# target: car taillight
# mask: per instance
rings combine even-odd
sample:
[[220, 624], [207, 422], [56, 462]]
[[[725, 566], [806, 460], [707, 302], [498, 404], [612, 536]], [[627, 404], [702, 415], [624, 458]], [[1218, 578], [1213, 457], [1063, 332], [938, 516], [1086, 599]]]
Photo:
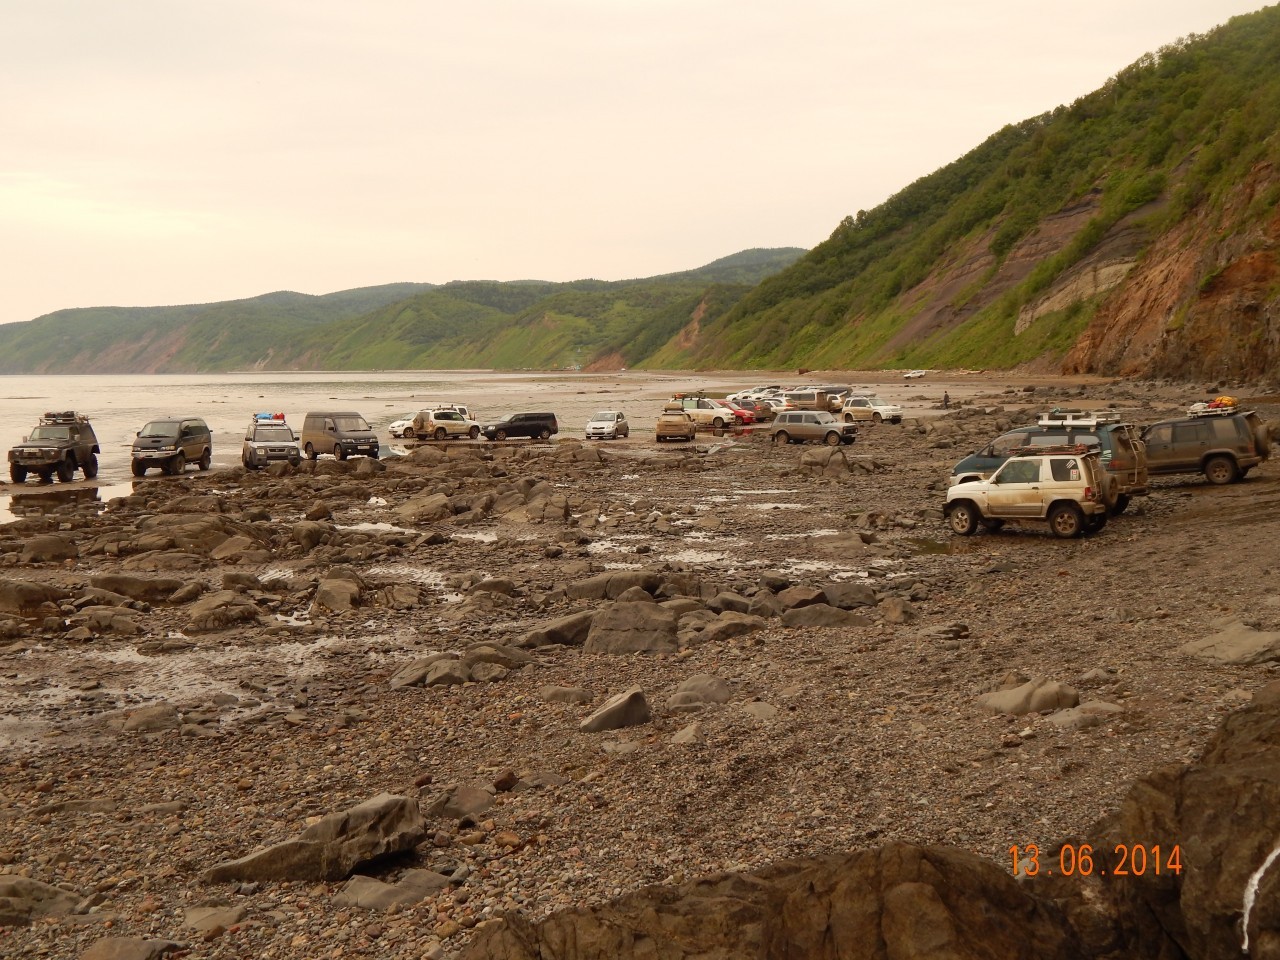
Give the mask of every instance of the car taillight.
[[1084, 493], [1084, 499], [1091, 502], [1097, 499], [1096, 498], [1093, 488], [1090, 486], [1086, 486]]

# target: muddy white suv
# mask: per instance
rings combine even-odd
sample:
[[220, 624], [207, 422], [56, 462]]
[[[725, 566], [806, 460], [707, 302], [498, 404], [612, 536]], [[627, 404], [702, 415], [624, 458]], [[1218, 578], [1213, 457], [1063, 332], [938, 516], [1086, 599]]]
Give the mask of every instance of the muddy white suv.
[[903, 415], [902, 407], [897, 404], [891, 404], [875, 395], [849, 395], [844, 399], [841, 409], [841, 417], [846, 422], [867, 421], [878, 423], [886, 421], [896, 424], [901, 423]]
[[997, 531], [1009, 520], [1047, 522], [1055, 537], [1070, 538], [1099, 530], [1107, 523], [1108, 511], [1104, 491], [1107, 478], [1096, 449], [1079, 443], [1075, 445], [1026, 447], [1017, 449], [989, 479], [958, 483], [948, 489], [944, 512], [951, 529], [957, 535], [972, 535], [980, 525], [990, 531]]

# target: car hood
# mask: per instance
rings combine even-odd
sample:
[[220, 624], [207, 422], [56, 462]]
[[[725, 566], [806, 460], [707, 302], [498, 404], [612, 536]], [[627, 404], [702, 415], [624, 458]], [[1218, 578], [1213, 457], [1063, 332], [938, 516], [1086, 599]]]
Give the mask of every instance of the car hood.
[[10, 449], [17, 450], [29, 450], [56, 449], [70, 446], [70, 442], [55, 440], [37, 440], [33, 441], [26, 441], [13, 445]]
[[136, 437], [132, 445], [133, 449], [158, 449], [164, 447], [175, 446], [178, 442], [177, 437]]

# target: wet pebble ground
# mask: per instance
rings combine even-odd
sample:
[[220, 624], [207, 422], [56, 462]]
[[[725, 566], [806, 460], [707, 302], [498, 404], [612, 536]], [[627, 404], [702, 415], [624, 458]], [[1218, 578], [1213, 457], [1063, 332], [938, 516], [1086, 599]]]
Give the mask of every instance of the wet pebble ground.
[[[70, 891], [72, 906], [0, 928], [0, 956], [75, 957], [119, 938], [166, 941], [206, 958], [447, 957], [462, 949], [474, 928], [512, 909], [534, 917], [656, 883], [899, 840], [958, 845], [1006, 865], [1010, 847], [1068, 838], [1114, 807], [1136, 775], [1194, 757], [1223, 716], [1276, 676], [1274, 665], [1218, 665], [1179, 650], [1234, 619], [1274, 631], [1280, 602], [1269, 586], [1280, 566], [1280, 473], [1268, 463], [1239, 485], [1209, 488], [1197, 477], [1166, 479], [1096, 536], [1065, 542], [1034, 525], [954, 540], [940, 518], [951, 463], [1039, 408], [1084, 400], [1173, 413], [1177, 390], [1110, 385], [1083, 398], [1077, 389], [975, 393], [958, 408], [865, 428], [853, 448], [773, 447], [763, 435], [700, 438], [696, 445], [657, 444], [637, 430], [629, 441], [430, 445], [378, 465], [328, 462], [250, 474], [238, 469], [140, 482], [126, 498], [67, 505], [0, 527], [0, 775], [0, 905], [9, 880], [26, 877]], [[202, 873], [384, 792], [418, 799], [428, 828], [414, 849], [359, 871], [393, 884], [425, 869], [445, 879], [416, 898], [370, 907], [352, 901], [345, 880], [206, 882]], [[528, 638], [548, 622], [615, 603], [592, 587], [610, 572], [666, 584], [658, 598], [682, 607], [677, 642], [658, 652], [596, 652], [576, 642], [536, 644]], [[1117, 708], [1091, 723], [1059, 724], [1053, 710], [1016, 715], [983, 709], [981, 695], [1040, 677]], [[399, 671], [434, 652], [464, 652], [481, 642], [524, 650], [528, 657], [457, 684], [399, 685]], [[652, 718], [620, 729], [584, 733], [580, 724], [611, 696], [642, 689]], [[802, 626], [785, 615], [797, 589], [838, 595], [852, 596], [839, 626]], [[680, 683], [709, 674], [730, 691], [723, 703], [673, 700]], [[93, 582], [105, 574], [174, 582], [142, 601]], [[442, 804], [471, 790], [482, 799], [460, 815]], [[750, 630], [720, 630], [736, 602]], [[33, 606], [14, 582], [49, 588]]]

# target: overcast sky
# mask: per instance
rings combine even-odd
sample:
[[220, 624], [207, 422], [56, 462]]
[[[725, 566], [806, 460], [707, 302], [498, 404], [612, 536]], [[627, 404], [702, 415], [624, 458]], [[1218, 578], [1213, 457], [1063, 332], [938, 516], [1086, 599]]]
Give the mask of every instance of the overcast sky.
[[1003, 126], [1084, 96], [1147, 51], [1267, 5], [1255, 0], [900, 0], [896, 3], [859, 0], [271, 0], [0, 0], [0, 322], [24, 320], [67, 307], [192, 303], [241, 298], [281, 289], [317, 294], [393, 281], [623, 279], [684, 270], [750, 247], [814, 246], [846, 215], [877, 205], [904, 186], [957, 158]]

